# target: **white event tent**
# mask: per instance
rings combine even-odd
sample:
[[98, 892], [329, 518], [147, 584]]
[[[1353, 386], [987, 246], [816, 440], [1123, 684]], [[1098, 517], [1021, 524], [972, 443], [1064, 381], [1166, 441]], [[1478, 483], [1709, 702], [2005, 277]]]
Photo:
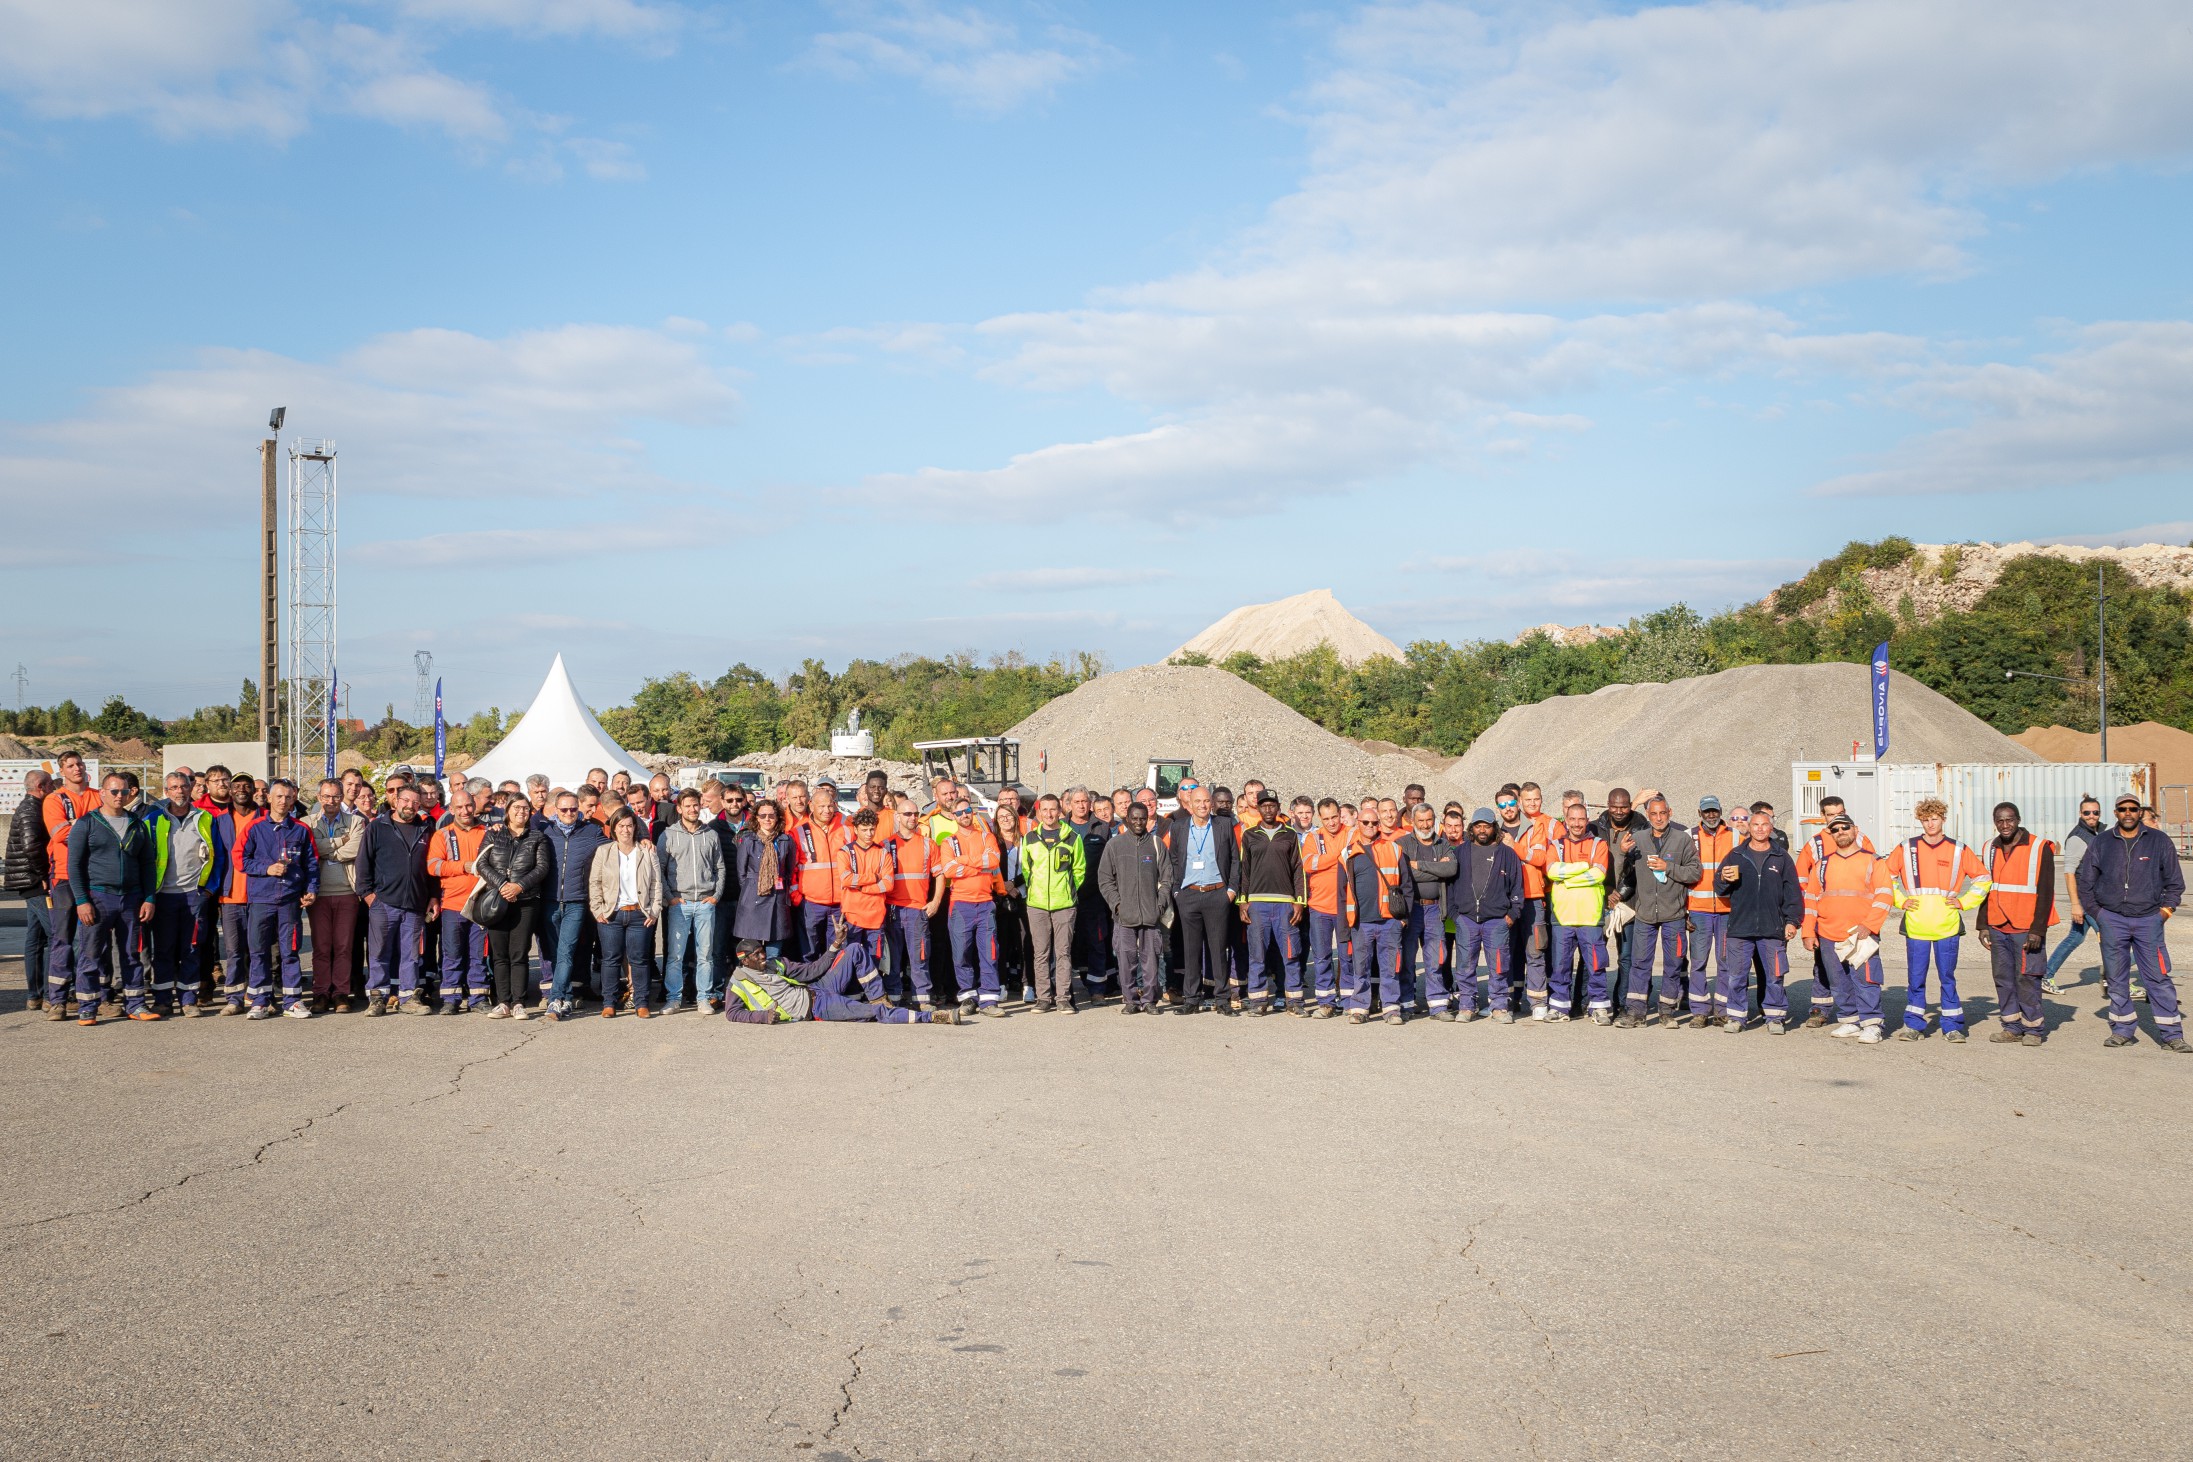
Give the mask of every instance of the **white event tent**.
[[578, 694], [559, 653], [534, 700], [511, 733], [463, 775], [495, 782], [523, 779], [536, 772], [546, 775], [552, 786], [577, 787], [591, 768], [624, 769], [643, 782], [650, 773], [612, 740]]

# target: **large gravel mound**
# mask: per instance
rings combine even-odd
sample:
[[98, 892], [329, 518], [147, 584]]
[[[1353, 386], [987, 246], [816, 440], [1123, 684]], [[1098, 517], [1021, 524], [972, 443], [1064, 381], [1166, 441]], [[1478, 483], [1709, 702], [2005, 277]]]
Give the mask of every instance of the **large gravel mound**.
[[1192, 651], [1220, 663], [1235, 653], [1248, 652], [1267, 662], [1288, 658], [1328, 643], [1344, 664], [1358, 665], [1380, 656], [1401, 661], [1404, 652], [1397, 645], [1346, 610], [1329, 589], [1316, 589], [1274, 602], [1236, 608], [1183, 645], [1169, 659]]
[[[1800, 666], [1751, 666], [1669, 683], [1609, 686], [1589, 695], [1559, 697], [1510, 710], [1473, 744], [1449, 775], [1468, 786], [1490, 789], [1505, 781], [1537, 780], [1546, 790], [1549, 808], [1561, 788], [1578, 787], [1596, 804], [1609, 786], [1654, 787], [1668, 796], [1682, 819], [1704, 793], [1717, 794], [1726, 806], [1763, 798], [1779, 807], [1788, 801], [1792, 761], [1849, 759], [1854, 740], [1871, 745], [1870, 670], [1866, 665], [1841, 663]], [[1919, 682], [1891, 672], [1889, 762], [2033, 763], [2044, 759]]]
[[[2156, 764], [2159, 784], [2164, 787], [2193, 783], [2193, 733], [2151, 721], [2111, 727], [2109, 741], [2110, 755], [2115, 762], [2150, 762]], [[2098, 734], [2053, 725], [2021, 732], [2013, 739], [2053, 762], [2094, 762], [2100, 760]]]
[[1078, 783], [1103, 788], [1142, 785], [1148, 758], [1193, 758], [1198, 773], [1237, 789], [1249, 777], [1261, 778], [1289, 798], [1298, 794], [1357, 798], [1369, 794], [1396, 795], [1408, 782], [1424, 782], [1433, 801], [1466, 800], [1451, 774], [1438, 775], [1410, 755], [1375, 755], [1330, 732], [1246, 682], [1215, 667], [1154, 665], [1125, 670], [1096, 679], [1049, 703], [1007, 733], [1021, 740], [1023, 780], [1038, 782], [1037, 752], [1049, 754], [1048, 784], [1053, 791]]

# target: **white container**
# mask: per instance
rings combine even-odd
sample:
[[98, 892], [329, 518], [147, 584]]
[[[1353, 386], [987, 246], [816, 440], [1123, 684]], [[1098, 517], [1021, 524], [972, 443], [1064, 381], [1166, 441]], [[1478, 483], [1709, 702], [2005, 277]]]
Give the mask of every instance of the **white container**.
[[2102, 802], [2106, 822], [2115, 797], [2128, 792], [2152, 804], [2158, 787], [2152, 763], [1914, 764], [1845, 762], [1841, 763], [1792, 763], [1792, 814], [1787, 823], [1794, 843], [1820, 830], [1819, 802], [1828, 795], [1841, 795], [1860, 830], [1880, 849], [1920, 834], [1914, 807], [1927, 797], [1938, 797], [1948, 806], [1947, 834], [1978, 849], [1995, 837], [1992, 821], [1994, 805], [2005, 801], [2018, 805], [2024, 827], [2060, 844], [2076, 822], [2080, 800], [2091, 795]]
[[831, 753], [834, 757], [857, 758], [872, 758], [875, 754], [875, 742], [873, 732], [864, 730], [833, 732], [831, 736]]

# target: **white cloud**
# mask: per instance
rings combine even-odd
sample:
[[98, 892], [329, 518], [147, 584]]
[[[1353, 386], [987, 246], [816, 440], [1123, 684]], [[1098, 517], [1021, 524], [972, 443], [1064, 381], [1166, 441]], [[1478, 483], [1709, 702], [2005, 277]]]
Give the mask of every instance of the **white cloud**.
[[649, 555], [693, 546], [705, 536], [736, 525], [728, 515], [679, 511], [672, 517], [660, 500], [650, 502], [633, 518], [554, 526], [503, 527], [445, 532], [404, 539], [383, 539], [348, 546], [345, 562], [370, 568], [435, 571], [452, 566], [503, 568], [580, 559], [599, 561], [599, 554]]
[[1156, 582], [1174, 577], [1169, 570], [1107, 566], [1073, 566], [1000, 571], [977, 576], [973, 581], [975, 588], [1027, 593], [1062, 593]]
[[[316, 113], [346, 113], [402, 127], [439, 131], [466, 145], [501, 142], [525, 120], [487, 85], [443, 72], [431, 58], [450, 30], [492, 28], [529, 36], [599, 34], [660, 51], [678, 31], [683, 11], [625, 0], [400, 0], [385, 27], [348, 19], [324, 19], [294, 0], [0, 0], [0, 91], [16, 95], [34, 114], [55, 119], [140, 118], [166, 137], [252, 134], [280, 142], [306, 131]], [[629, 161], [581, 158], [594, 176], [629, 177]]]
[[2193, 467], [2193, 321], [2098, 324], [2079, 331], [2075, 347], [2028, 364], [1940, 368], [1897, 393], [1900, 403], [1928, 413], [1966, 415], [1968, 421], [1913, 439], [1890, 454], [1886, 465], [1823, 482], [1818, 491], [1831, 495], [1961, 493], [2068, 488]]
[[339, 446], [346, 500], [394, 495], [445, 505], [468, 499], [520, 500], [662, 489], [665, 484], [629, 433], [637, 422], [713, 425], [731, 418], [739, 400], [694, 342], [656, 331], [616, 326], [573, 325], [490, 339], [450, 330], [422, 329], [378, 337], [330, 363], [302, 361], [259, 350], [207, 349], [192, 364], [97, 393], [83, 415], [57, 422], [0, 424], [0, 512], [10, 519], [46, 514], [57, 501], [100, 519], [197, 523], [208, 513], [235, 512], [238, 484], [255, 478], [258, 429], [272, 404], [288, 407], [287, 434], [333, 438]]
[[1095, 37], [1061, 26], [1046, 26], [1039, 41], [1023, 43], [1018, 25], [972, 7], [947, 7], [924, 0], [844, 0], [831, 8], [848, 22], [848, 28], [816, 35], [806, 59], [815, 67], [853, 80], [876, 74], [906, 77], [969, 112], [997, 115], [1051, 92], [1109, 60], [1112, 50]]
[[1402, 564], [1403, 573], [1426, 573], [1467, 583], [1466, 593], [1441, 592], [1364, 607], [1375, 619], [1412, 625], [1424, 632], [1512, 635], [1518, 627], [1548, 622], [1618, 624], [1681, 600], [1702, 614], [1749, 601], [1803, 573], [1812, 562], [1798, 559], [1683, 559], [1516, 548], [1493, 554], [1427, 557]]
[[[995, 318], [962, 336], [993, 352], [988, 378], [1047, 392], [1097, 388], [1148, 413], [1146, 428], [1023, 452], [1002, 465], [887, 473], [865, 491], [929, 502], [973, 499], [1003, 514], [1229, 512], [1358, 487], [1420, 464], [1456, 465], [1535, 449], [1575, 428], [1558, 397], [1621, 377], [1656, 384], [1688, 377], [1882, 379], [1922, 374], [1936, 354], [1924, 341], [1867, 331], [1824, 334], [1740, 297], [1870, 276], [1955, 272], [1985, 219], [1972, 200], [1981, 190], [2122, 163], [2173, 163], [2193, 155], [2193, 36], [2178, 5], [2149, 0], [2071, 11], [2035, 0], [1831, 0], [1801, 5], [1682, 5], [1616, 13], [1476, 12], [1448, 3], [1369, 7], [1334, 31], [1332, 64], [1304, 97], [1313, 158], [1302, 184], [1220, 258], [1182, 275], [1103, 292], [1089, 308]], [[1610, 312], [1608, 300], [1645, 301], [1637, 313]]]

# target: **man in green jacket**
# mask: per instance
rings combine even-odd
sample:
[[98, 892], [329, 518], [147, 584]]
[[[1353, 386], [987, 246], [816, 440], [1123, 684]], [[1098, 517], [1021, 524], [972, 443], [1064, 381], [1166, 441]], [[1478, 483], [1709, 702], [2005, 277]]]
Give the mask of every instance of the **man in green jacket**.
[[191, 776], [178, 770], [165, 777], [166, 800], [148, 808], [143, 819], [152, 832], [154, 847], [154, 910], [148, 933], [152, 964], [152, 995], [154, 1010], [163, 1015], [176, 1014], [178, 997], [184, 1017], [198, 1015], [199, 971], [199, 932], [208, 895], [217, 889], [216, 844], [211, 814], [190, 801]]
[[1020, 849], [1030, 947], [1033, 1009], [1038, 1013], [1057, 1011], [1076, 1013], [1072, 990], [1072, 950], [1078, 898], [1089, 877], [1085, 839], [1062, 822], [1059, 798], [1046, 793], [1036, 803], [1036, 826], [1024, 836]]

